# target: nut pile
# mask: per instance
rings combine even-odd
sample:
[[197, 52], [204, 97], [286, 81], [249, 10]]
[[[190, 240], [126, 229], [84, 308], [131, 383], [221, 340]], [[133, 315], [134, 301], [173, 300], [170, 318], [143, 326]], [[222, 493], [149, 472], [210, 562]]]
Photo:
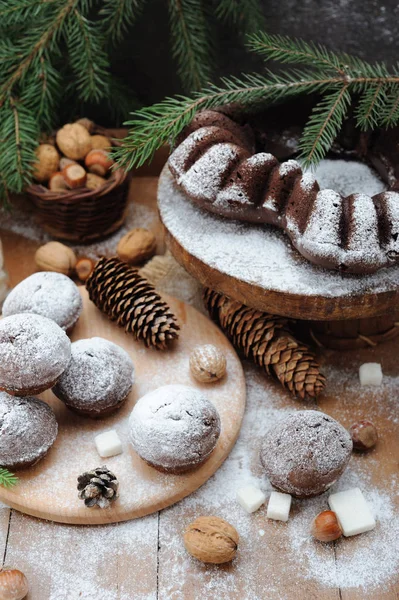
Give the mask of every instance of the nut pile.
[[90, 135], [94, 124], [87, 119], [82, 119], [74, 123], [65, 125], [57, 131], [55, 138], [49, 138], [43, 143], [39, 145], [36, 151], [37, 160], [33, 175], [35, 181], [47, 186], [50, 190], [63, 193], [78, 188], [97, 189], [105, 184], [113, 166], [113, 162], [107, 151], [112, 145], [110, 139], [103, 135]]

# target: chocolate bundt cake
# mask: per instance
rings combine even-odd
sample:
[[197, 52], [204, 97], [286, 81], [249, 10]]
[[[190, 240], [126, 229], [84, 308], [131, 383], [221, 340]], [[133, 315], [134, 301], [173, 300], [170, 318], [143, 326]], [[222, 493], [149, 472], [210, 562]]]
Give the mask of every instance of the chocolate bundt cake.
[[309, 172], [304, 173], [296, 160], [290, 159], [280, 163], [272, 153], [254, 151], [254, 136], [250, 127], [240, 125], [222, 113], [208, 110], [198, 113], [184, 132], [169, 159], [169, 168], [177, 184], [192, 201], [209, 211], [228, 218], [249, 222], [271, 224], [283, 229], [296, 249], [311, 262], [323, 267], [349, 273], [370, 273], [399, 262], [399, 195], [397, 181], [397, 170], [386, 153], [379, 151], [380, 170], [390, 189], [372, 196], [361, 193], [355, 193], [345, 197], [330, 189], [321, 190], [314, 176]]

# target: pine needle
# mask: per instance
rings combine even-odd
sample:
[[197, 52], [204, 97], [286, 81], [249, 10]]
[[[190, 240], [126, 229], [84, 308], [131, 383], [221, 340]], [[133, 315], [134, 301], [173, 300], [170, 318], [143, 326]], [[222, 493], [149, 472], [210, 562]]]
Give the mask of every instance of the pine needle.
[[[119, 165], [129, 169], [139, 166], [151, 159], [155, 151], [166, 143], [173, 145], [177, 137], [198, 111], [231, 104], [249, 111], [303, 94], [318, 94], [323, 98], [315, 107], [304, 130], [300, 146], [300, 158], [306, 167], [317, 164], [329, 151], [348, 113], [349, 108], [359, 95], [360, 99], [355, 112], [358, 126], [362, 129], [372, 129], [381, 125], [391, 126], [399, 123], [399, 69], [395, 68], [390, 72], [384, 63], [370, 64], [356, 57], [341, 53], [334, 53], [323, 46], [281, 36], [261, 32], [250, 36], [248, 43], [251, 50], [261, 55], [267, 60], [275, 60], [292, 65], [306, 65], [302, 68], [296, 67], [277, 73], [269, 71], [222, 79], [221, 85], [209, 85], [191, 96], [177, 96], [135, 112], [132, 119], [124, 124], [131, 128], [122, 148], [116, 150], [115, 157]], [[227, 4], [222, 4], [227, 12]]]
[[18, 482], [18, 477], [6, 469], [4, 468], [0, 468], [0, 485], [1, 485], [6, 488], [11, 488], [15, 486]]

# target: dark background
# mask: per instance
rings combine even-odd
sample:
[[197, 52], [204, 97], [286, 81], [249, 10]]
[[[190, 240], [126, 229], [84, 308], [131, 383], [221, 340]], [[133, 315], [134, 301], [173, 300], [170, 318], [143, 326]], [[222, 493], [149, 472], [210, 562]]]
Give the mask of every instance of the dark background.
[[[384, 60], [391, 64], [398, 61], [398, 46], [399, 4], [397, 0], [262, 0], [266, 29], [273, 33], [286, 34], [323, 43], [333, 50], [347, 51], [369, 60]], [[167, 0], [150, 0], [128, 39], [118, 49], [114, 59], [114, 71], [135, 91], [141, 104], [150, 104], [172, 94], [182, 91], [175, 71], [175, 65], [170, 52]], [[215, 79], [220, 75], [236, 74], [261, 68], [261, 64], [246, 53], [236, 34], [229, 27], [218, 27], [211, 32], [215, 43], [215, 54], [218, 67], [215, 71]]]

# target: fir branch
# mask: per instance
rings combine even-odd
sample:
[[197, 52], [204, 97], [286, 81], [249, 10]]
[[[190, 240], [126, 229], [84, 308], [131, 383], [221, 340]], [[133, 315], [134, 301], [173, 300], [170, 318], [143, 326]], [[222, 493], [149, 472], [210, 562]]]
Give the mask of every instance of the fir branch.
[[109, 95], [109, 71], [110, 67], [107, 54], [104, 49], [105, 40], [102, 31], [97, 27], [78, 10], [75, 7], [68, 18], [67, 27], [67, 35], [70, 65], [74, 73], [75, 78], [74, 85], [78, 91], [80, 98], [84, 101], [91, 101], [98, 102]]
[[105, 0], [99, 14], [103, 21], [103, 27], [106, 35], [115, 43], [121, 40], [123, 36], [135, 22], [142, 12], [145, 0]]
[[249, 37], [248, 46], [250, 50], [260, 55], [266, 60], [273, 60], [287, 64], [311, 64], [312, 66], [337, 72], [341, 75], [345, 75], [347, 60], [342, 60], [340, 56], [331, 52], [322, 46], [286, 36], [270, 34], [262, 31]]
[[172, 53], [178, 64], [178, 73], [186, 90], [198, 91], [209, 80], [211, 69], [211, 46], [208, 36], [202, 0], [169, 0], [169, 8], [172, 45]]
[[322, 159], [331, 147], [341, 127], [350, 105], [351, 101], [351, 97], [348, 89], [348, 85], [344, 85], [339, 89], [325, 96], [321, 102], [316, 105], [308, 122], [304, 128], [299, 146], [300, 154], [299, 158], [302, 160], [304, 167], [309, 167]]
[[306, 64], [308, 68], [288, 70], [282, 73], [251, 74], [222, 80], [221, 86], [211, 85], [189, 97], [168, 98], [162, 102], [136, 112], [133, 119], [125, 124], [132, 127], [122, 147], [116, 151], [116, 158], [120, 165], [128, 169], [141, 165], [152, 156], [156, 149], [168, 142], [173, 144], [176, 138], [198, 110], [234, 103], [247, 110], [252, 110], [261, 104], [266, 105], [300, 94], [320, 94], [323, 98], [316, 106], [304, 130], [300, 146], [300, 157], [306, 166], [314, 165], [322, 159], [329, 150], [343, 123], [354, 95], [360, 94], [361, 99], [356, 112], [358, 127], [373, 128], [382, 122], [391, 125], [399, 122], [399, 102], [398, 98], [399, 74], [397, 68], [390, 72], [384, 63], [367, 63], [360, 59], [341, 53], [336, 54], [321, 46], [285, 37], [260, 33], [249, 37], [249, 44], [252, 50], [264, 55], [268, 59], [277, 59], [288, 64]]
[[261, 29], [264, 25], [264, 20], [259, 1], [257, 0], [245, 0], [244, 2], [241, 0], [217, 0], [217, 4], [215, 12], [216, 17], [223, 21], [232, 23], [240, 32], [242, 36], [252, 33]]
[[10, 488], [15, 486], [18, 482], [18, 477], [6, 469], [4, 468], [0, 468], [0, 485], [1, 485], [6, 488]]
[[114, 150], [114, 157], [120, 165], [128, 169], [141, 166], [152, 157], [155, 151], [166, 143], [173, 144], [177, 136], [192, 119], [195, 113], [199, 110], [212, 108], [225, 104], [236, 103], [253, 110], [261, 103], [277, 101], [282, 96], [291, 96], [316, 90], [322, 90], [331, 80], [313, 76], [309, 77], [307, 72], [294, 71], [283, 74], [268, 73], [264, 75], [250, 74], [239, 78], [222, 79], [223, 86], [213, 85], [190, 97], [180, 96], [173, 98], [167, 98], [162, 102], [134, 112], [133, 119], [124, 124], [132, 128], [125, 140], [123, 146]]
[[383, 112], [387, 97], [383, 81], [379, 83], [371, 86], [365, 89], [357, 107], [356, 112], [357, 123], [358, 127], [364, 131], [375, 128], [381, 124]]

